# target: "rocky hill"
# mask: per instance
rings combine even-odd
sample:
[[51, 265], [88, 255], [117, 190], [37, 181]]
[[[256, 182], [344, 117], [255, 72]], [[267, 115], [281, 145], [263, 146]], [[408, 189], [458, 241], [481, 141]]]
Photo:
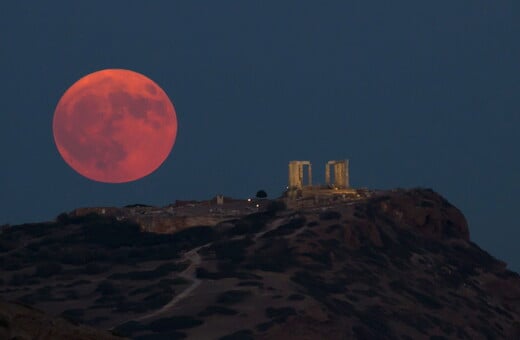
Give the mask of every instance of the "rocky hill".
[[[190, 227], [170, 234], [146, 232], [136, 223], [105, 214], [63, 215], [55, 222], [15, 226], [3, 229], [0, 235], [0, 296], [8, 300], [18, 301], [71, 321], [111, 331], [114, 335], [141, 339], [520, 339], [520, 276], [470, 241], [468, 226], [462, 213], [439, 195], [429, 189], [384, 191], [354, 200], [332, 200], [311, 206], [287, 209], [278, 201], [267, 202], [262, 209], [211, 225]], [[0, 321], [0, 328], [14, 327]]]

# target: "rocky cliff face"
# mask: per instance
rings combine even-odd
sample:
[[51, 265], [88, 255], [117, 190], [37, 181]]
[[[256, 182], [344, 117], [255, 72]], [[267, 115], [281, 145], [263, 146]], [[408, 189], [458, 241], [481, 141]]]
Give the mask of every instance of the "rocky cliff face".
[[393, 192], [379, 195], [367, 201], [368, 204], [358, 204], [354, 206], [354, 210], [351, 214], [352, 219], [346, 220], [344, 225], [347, 247], [356, 248], [363, 244], [369, 244], [376, 247], [384, 246], [383, 238], [391, 237], [394, 242], [399, 233], [413, 233], [425, 238], [437, 241], [460, 240], [469, 241], [469, 230], [464, 216], [459, 210], [437, 194], [430, 190], [408, 190], [410, 191]]
[[67, 218], [82, 218], [94, 214], [113, 218], [124, 223], [133, 223], [138, 224], [143, 231], [150, 232], [168, 234], [174, 233], [195, 226], [209, 226], [238, 216], [242, 216], [252, 212], [249, 210], [231, 210], [223, 212], [219, 212], [218, 208], [221, 208], [212, 201], [188, 201], [184, 204], [177, 202], [175, 206], [159, 207], [154, 207], [137, 205], [120, 208], [114, 207], [94, 207], [78, 208], [68, 214], [62, 214], [61, 216]]
[[10, 227], [0, 234], [0, 296], [33, 305], [48, 312], [104, 329], [114, 328], [117, 334], [143, 340], [159, 335], [174, 339], [318, 339], [520, 339], [520, 276], [470, 241], [467, 223], [462, 213], [439, 195], [429, 189], [375, 192], [366, 199], [333, 201], [312, 207], [283, 210], [279, 204], [272, 205], [266, 210], [207, 226], [192, 227], [172, 234], [145, 233], [140, 226], [130, 222], [97, 215], [61, 218], [61, 222]]

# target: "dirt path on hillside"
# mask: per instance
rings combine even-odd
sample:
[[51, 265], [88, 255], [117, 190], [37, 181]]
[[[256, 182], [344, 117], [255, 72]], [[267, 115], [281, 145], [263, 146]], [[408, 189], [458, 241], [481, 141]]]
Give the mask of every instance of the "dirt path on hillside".
[[196, 273], [196, 268], [200, 265], [201, 261], [201, 256], [197, 253], [200, 249], [207, 246], [212, 243], [209, 243], [202, 246], [195, 248], [184, 254], [183, 260], [188, 260], [192, 263], [182, 272], [177, 276], [193, 282], [192, 284], [179, 294], [175, 296], [172, 300], [158, 310], [144, 315], [140, 317], [132, 320], [141, 321], [152, 318], [156, 316], [160, 315], [169, 310], [173, 308], [178, 302], [186, 297], [192, 293], [200, 284], [201, 280], [197, 278]]
[[[212, 242], [195, 248], [185, 253], [180, 261], [189, 261], [191, 265], [179, 274], [177, 276], [192, 282], [191, 284], [180, 293], [174, 297], [169, 302], [159, 309], [141, 316], [137, 318], [133, 318], [127, 321], [144, 321], [161, 315], [171, 310], [182, 300], [189, 296], [200, 285], [202, 281], [197, 278], [196, 271], [197, 267], [201, 264], [202, 259], [198, 252], [201, 249], [212, 245]], [[287, 221], [287, 217], [279, 218], [268, 224], [266, 229], [255, 234], [253, 238], [255, 241], [268, 232], [274, 230], [279, 227], [285, 222]], [[286, 235], [284, 237], [292, 239], [307, 229], [307, 225], [293, 232], [292, 234]], [[246, 236], [239, 236], [232, 239], [241, 239]]]
[[258, 240], [261, 237], [265, 234], [281, 226], [287, 219], [286, 217], [282, 218], [279, 218], [275, 220], [269, 225], [267, 227], [265, 230], [257, 233], [255, 235], [253, 238], [254, 241]]

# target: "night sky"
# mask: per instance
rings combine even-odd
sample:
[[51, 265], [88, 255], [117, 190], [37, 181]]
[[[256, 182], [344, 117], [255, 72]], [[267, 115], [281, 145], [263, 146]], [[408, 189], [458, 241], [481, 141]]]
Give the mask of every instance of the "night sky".
[[[325, 160], [350, 158], [352, 186], [380, 189], [423, 187], [434, 189], [463, 211], [469, 223], [472, 240], [515, 270], [520, 271], [519, 229], [520, 161], [518, 155], [520, 116], [520, 4], [519, 0], [417, 1], [87, 1], [3, 1], [0, 6], [0, 56], [1, 88], [0, 140], [2, 159], [0, 167], [0, 224], [50, 220], [60, 213], [84, 206], [118, 206], [136, 203], [166, 205], [178, 199], [208, 199], [218, 193], [245, 198], [264, 188], [271, 197], [279, 196], [287, 183], [287, 163], [295, 158], [313, 162], [314, 182], [323, 182]], [[84, 75], [105, 68], [123, 68], [142, 73], [161, 85], [175, 105], [179, 125], [176, 143], [168, 159], [156, 172], [141, 180], [125, 184], [96, 183], [77, 174], [61, 158], [55, 146], [52, 131], [54, 107], [66, 89]]]

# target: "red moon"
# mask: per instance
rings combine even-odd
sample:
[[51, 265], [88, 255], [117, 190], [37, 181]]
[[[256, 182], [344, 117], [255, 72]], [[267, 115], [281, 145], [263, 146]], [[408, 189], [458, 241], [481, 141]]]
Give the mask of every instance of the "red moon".
[[175, 109], [167, 95], [154, 81], [139, 73], [122, 69], [105, 69], [87, 75], [77, 81], [63, 95], [56, 106], [53, 122], [53, 132], [57, 149], [67, 164], [80, 174], [92, 180], [107, 183], [122, 183], [137, 180], [154, 172], [167, 158], [175, 142], [177, 131], [177, 121]]

